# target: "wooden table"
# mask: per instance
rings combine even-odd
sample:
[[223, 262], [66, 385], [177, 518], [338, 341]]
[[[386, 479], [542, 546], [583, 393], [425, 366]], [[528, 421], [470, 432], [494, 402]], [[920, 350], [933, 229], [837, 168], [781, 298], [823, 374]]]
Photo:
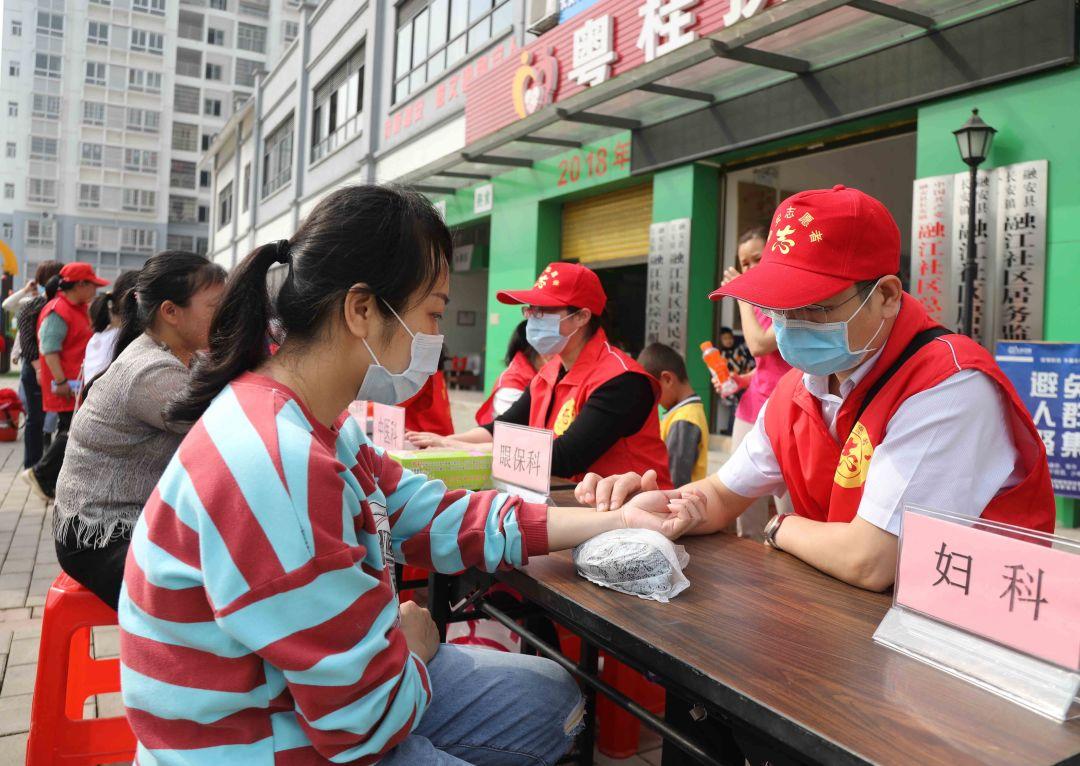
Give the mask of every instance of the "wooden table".
[[[736, 725], [810, 762], [828, 763], [1037, 765], [1080, 762], [1080, 719], [1061, 725], [872, 641], [872, 636], [892, 598], [851, 587], [814, 570], [790, 555], [732, 536], [721, 534], [683, 539], [691, 561], [685, 572], [692, 585], [667, 605], [598, 587], [578, 576], [567, 552], [533, 558], [527, 566], [497, 576], [543, 609], [602, 648], [611, 648], [639, 667], [657, 674], [668, 688], [729, 718]], [[569, 505], [573, 498], [557, 492], [556, 499]]]

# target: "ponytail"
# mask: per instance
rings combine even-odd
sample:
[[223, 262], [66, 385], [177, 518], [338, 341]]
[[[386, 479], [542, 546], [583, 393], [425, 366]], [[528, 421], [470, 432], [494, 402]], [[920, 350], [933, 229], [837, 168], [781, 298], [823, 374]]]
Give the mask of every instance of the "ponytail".
[[288, 241], [284, 240], [259, 247], [247, 256], [230, 275], [210, 329], [209, 351], [196, 362], [186, 392], [168, 408], [166, 418], [175, 423], [195, 423], [222, 389], [238, 376], [255, 368], [269, 357], [266, 340], [271, 314], [271, 306], [267, 283], [268, 272], [275, 263], [287, 261]]
[[57, 274], [49, 279], [45, 286], [45, 292], [47, 300], [52, 301], [55, 297], [60, 288], [62, 280], [58, 272]]
[[128, 289], [119, 301], [119, 312], [121, 316], [121, 323], [114, 348], [113, 361], [145, 330], [139, 313], [137, 293], [136, 289]]
[[98, 294], [93, 300], [88, 311], [90, 317], [92, 329], [96, 333], [104, 332], [109, 326], [111, 322], [112, 292]]

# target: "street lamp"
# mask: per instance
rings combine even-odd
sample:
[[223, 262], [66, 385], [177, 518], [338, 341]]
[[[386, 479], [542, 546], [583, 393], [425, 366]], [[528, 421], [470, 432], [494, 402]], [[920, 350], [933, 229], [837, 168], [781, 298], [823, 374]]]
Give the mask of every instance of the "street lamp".
[[973, 329], [973, 295], [975, 279], [977, 271], [975, 235], [976, 209], [977, 173], [978, 166], [985, 160], [989, 152], [996, 129], [986, 124], [978, 115], [978, 109], [972, 109], [972, 115], [964, 125], [953, 132], [963, 161], [968, 165], [970, 170], [967, 245], [967, 255], [964, 273], [963, 333], [971, 337]]

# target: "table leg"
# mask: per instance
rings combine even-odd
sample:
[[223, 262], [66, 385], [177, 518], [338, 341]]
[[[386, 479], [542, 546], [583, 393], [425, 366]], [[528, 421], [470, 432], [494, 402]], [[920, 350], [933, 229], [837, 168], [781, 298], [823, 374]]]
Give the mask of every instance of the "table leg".
[[447, 625], [451, 611], [450, 595], [451, 589], [451, 577], [433, 572], [429, 575], [428, 598], [428, 609], [438, 629], [441, 643], [446, 641]]

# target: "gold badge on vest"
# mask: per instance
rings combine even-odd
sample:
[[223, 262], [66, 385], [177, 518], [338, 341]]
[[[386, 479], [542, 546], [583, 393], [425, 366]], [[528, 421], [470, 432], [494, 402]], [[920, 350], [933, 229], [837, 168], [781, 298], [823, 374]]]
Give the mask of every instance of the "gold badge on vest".
[[561, 407], [555, 420], [552, 431], [556, 436], [560, 436], [568, 429], [575, 419], [575, 402], [573, 398], [569, 398]]
[[840, 457], [834, 477], [834, 483], [844, 488], [859, 488], [865, 483], [870, 463], [874, 450], [867, 431], [860, 421], [853, 428], [841, 452]]

